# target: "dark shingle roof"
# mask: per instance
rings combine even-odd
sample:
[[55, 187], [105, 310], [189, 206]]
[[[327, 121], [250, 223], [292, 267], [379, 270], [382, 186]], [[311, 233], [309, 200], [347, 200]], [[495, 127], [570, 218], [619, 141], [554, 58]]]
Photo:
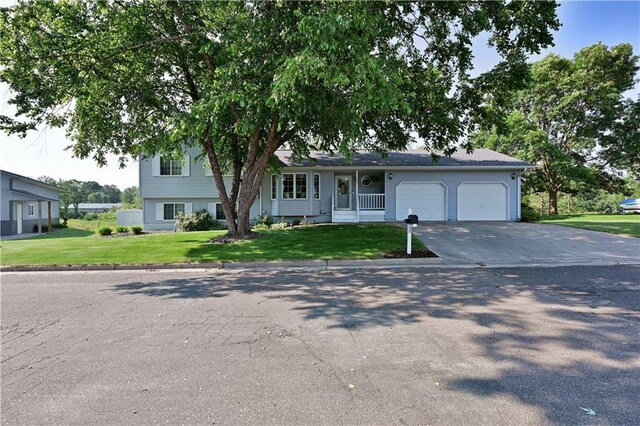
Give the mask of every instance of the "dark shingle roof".
[[499, 167], [528, 168], [533, 166], [531, 164], [488, 149], [476, 149], [473, 153], [459, 152], [454, 153], [451, 157], [441, 156], [437, 162], [433, 161], [431, 154], [424, 150], [410, 150], [402, 152], [390, 152], [384, 159], [377, 153], [361, 151], [352, 154], [350, 162], [341, 154], [331, 155], [327, 153], [317, 152], [311, 152], [310, 159], [304, 159], [294, 162], [291, 158], [292, 151], [282, 151], [275, 152], [283, 166], [292, 167], [389, 167], [397, 168], [406, 167], [414, 168], [431, 167]]

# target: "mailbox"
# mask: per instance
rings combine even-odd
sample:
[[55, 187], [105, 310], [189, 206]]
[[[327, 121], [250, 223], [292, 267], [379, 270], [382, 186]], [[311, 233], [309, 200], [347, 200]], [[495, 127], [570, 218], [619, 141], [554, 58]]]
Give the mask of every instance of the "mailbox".
[[418, 220], [418, 216], [414, 214], [410, 214], [406, 220], [405, 218], [405, 223], [412, 225], [414, 227], [416, 227], [417, 226], [419, 222]]

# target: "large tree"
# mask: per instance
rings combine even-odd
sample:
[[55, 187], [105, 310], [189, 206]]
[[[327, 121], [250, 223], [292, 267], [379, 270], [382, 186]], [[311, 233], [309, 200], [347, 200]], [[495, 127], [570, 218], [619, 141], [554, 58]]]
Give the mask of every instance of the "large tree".
[[[136, 1], [56, 2], [48, 1], [27, 1], [1, 12], [0, 23], [0, 80], [9, 83], [19, 118], [0, 117], [4, 131], [23, 133], [41, 124], [67, 127], [76, 157], [92, 156], [102, 165], [108, 152], [118, 154], [124, 163], [128, 155], [179, 155], [188, 146], [199, 146], [211, 165], [230, 234], [243, 236], [250, 232], [249, 211], [276, 150], [286, 145], [302, 157], [312, 149], [346, 153], [359, 148], [377, 150], [402, 149], [418, 135], [431, 149], [452, 153], [454, 144], [475, 125], [472, 117], [482, 116], [482, 106], [488, 93], [495, 99], [522, 81], [526, 55], [552, 43], [551, 29], [557, 29], [556, 2], [523, 1], [461, 2], [294, 2], [282, 1], [228, 2]], [[471, 79], [473, 38], [485, 32], [489, 34], [489, 43], [504, 59], [493, 70]], [[233, 176], [231, 187], [226, 188], [222, 178], [226, 172]]]
[[509, 154], [536, 164], [537, 168], [527, 175], [527, 186], [533, 192], [548, 192], [550, 214], [558, 214], [558, 196], [560, 192], [575, 193], [596, 188], [619, 191], [624, 182], [615, 173], [622, 170], [638, 174], [640, 165], [639, 115], [640, 103], [624, 97], [624, 93], [633, 87], [635, 75], [638, 70], [638, 57], [633, 55], [631, 44], [621, 44], [611, 48], [599, 43], [578, 51], [571, 60], [553, 54], [531, 65], [531, 78], [527, 87], [514, 93], [503, 123], [481, 131], [473, 136], [475, 143]]

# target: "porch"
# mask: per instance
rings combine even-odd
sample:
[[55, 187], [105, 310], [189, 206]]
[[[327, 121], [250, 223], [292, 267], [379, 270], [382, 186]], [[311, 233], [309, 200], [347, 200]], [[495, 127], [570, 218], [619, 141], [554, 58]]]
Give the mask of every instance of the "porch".
[[331, 221], [338, 223], [383, 222], [385, 218], [386, 201], [384, 171], [367, 171], [363, 173], [356, 170], [351, 173], [335, 174], [334, 178], [335, 186], [331, 204]]

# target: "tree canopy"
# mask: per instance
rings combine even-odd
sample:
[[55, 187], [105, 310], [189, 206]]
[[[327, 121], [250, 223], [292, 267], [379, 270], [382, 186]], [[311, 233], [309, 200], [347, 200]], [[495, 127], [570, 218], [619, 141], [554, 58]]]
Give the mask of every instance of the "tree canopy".
[[[76, 157], [92, 157], [102, 165], [108, 152], [119, 155], [123, 163], [128, 155], [179, 155], [185, 147], [199, 146], [210, 163], [231, 235], [246, 235], [249, 231], [249, 210], [276, 149], [286, 146], [302, 157], [313, 149], [347, 154], [361, 148], [384, 152], [391, 149], [403, 149], [416, 136], [424, 140], [430, 150], [452, 154], [455, 144], [487, 114], [484, 104], [488, 95], [496, 101], [512, 88], [520, 87], [526, 74], [525, 57], [552, 43], [551, 30], [558, 28], [555, 2], [524, 1], [464, 2], [240, 2], [124, 1], [115, 0], [91, 2], [28, 1], [0, 13], [0, 81], [9, 83], [19, 118], [0, 117], [3, 130], [22, 134], [41, 124], [67, 127]], [[486, 31], [490, 44], [503, 58], [490, 72], [471, 78], [472, 40]], [[234, 176], [232, 186], [226, 189], [222, 177], [225, 172]]]
[[514, 92], [502, 125], [489, 127], [473, 136], [477, 144], [509, 154], [538, 165], [527, 177], [527, 187], [536, 192], [549, 192], [550, 214], [557, 214], [558, 192], [576, 193], [587, 189], [602, 188], [619, 191], [624, 182], [615, 175], [615, 171], [624, 170], [637, 174], [640, 166], [640, 148], [638, 111], [640, 100], [625, 99], [622, 94], [633, 87], [638, 66], [638, 57], [633, 55], [631, 44], [622, 44], [610, 48], [600, 43], [579, 50], [572, 59], [551, 55], [531, 65], [531, 79], [524, 89]]

